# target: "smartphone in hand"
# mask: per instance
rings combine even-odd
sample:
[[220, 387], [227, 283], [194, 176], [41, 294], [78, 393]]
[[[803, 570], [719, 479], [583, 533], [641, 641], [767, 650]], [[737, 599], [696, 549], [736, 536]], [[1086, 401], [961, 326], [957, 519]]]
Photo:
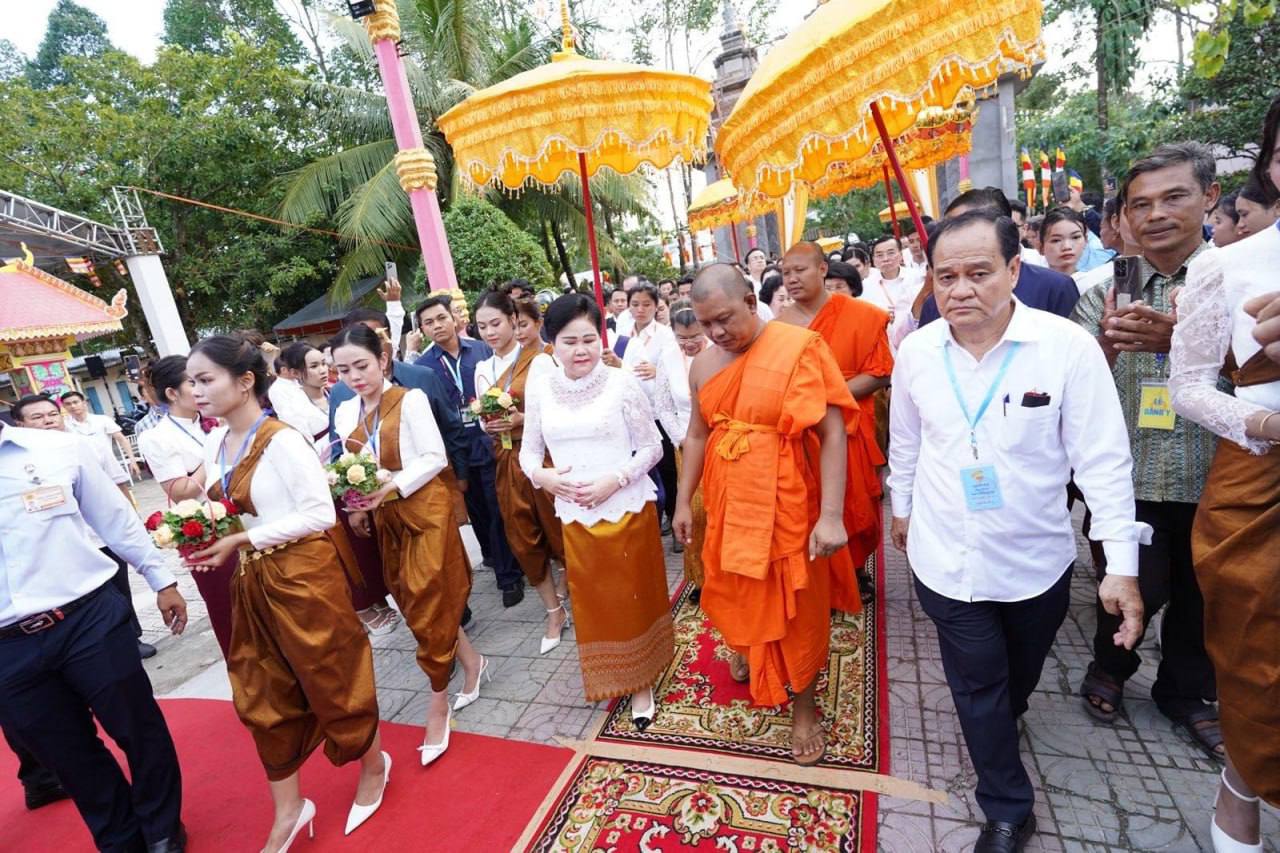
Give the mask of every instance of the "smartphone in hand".
[[1118, 256], [1113, 261], [1113, 280], [1115, 292], [1116, 305], [1118, 309], [1128, 307], [1133, 301], [1139, 301], [1142, 297], [1141, 265], [1139, 256]]

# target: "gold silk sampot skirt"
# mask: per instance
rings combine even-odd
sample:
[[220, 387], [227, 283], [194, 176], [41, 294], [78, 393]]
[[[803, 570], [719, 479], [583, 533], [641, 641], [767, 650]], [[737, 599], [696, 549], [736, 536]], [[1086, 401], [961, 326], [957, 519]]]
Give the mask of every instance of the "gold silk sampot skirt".
[[616, 522], [602, 521], [588, 527], [574, 521], [563, 526], [567, 574], [586, 699], [591, 702], [631, 694], [653, 686], [674, 657], [674, 636], [666, 580], [664, 552], [654, 502], [647, 502], [642, 512], [626, 514]]
[[876, 442], [883, 456], [887, 459], [889, 439], [889, 421], [891, 388], [879, 388], [872, 396], [874, 410]]
[[1220, 720], [1227, 750], [1245, 782], [1269, 804], [1280, 807], [1280, 446], [1260, 458], [1224, 439], [1220, 441], [1199, 505], [1192, 532], [1193, 563], [1205, 604], [1205, 643], [1216, 672]]
[[447, 688], [453, 664], [460, 622], [471, 589], [471, 571], [454, 510], [454, 493], [445, 480], [438, 476], [408, 497], [384, 503], [373, 512], [386, 584], [418, 643], [417, 659], [436, 693]]
[[564, 542], [561, 522], [555, 513], [553, 499], [545, 490], [535, 488], [519, 465], [519, 442], [515, 441], [509, 451], [496, 442], [493, 450], [495, 458], [495, 490], [509, 546], [530, 584], [536, 586], [546, 578], [550, 559], [564, 560]]
[[232, 625], [227, 664], [236, 712], [250, 732], [269, 779], [275, 782], [294, 774], [321, 742], [330, 761], [337, 766], [363, 756], [376, 735], [379, 718], [370, 643], [352, 606], [347, 578], [332, 541], [325, 534], [315, 534], [254, 560], [246, 560], [231, 578]]
[[[684, 580], [700, 590], [704, 581], [704, 569], [702, 559], [702, 551], [705, 539], [706, 521], [706, 513], [700, 484], [690, 501], [692, 520], [691, 543], [687, 544], [683, 553]], [[677, 450], [677, 470], [683, 471], [683, 453]]]

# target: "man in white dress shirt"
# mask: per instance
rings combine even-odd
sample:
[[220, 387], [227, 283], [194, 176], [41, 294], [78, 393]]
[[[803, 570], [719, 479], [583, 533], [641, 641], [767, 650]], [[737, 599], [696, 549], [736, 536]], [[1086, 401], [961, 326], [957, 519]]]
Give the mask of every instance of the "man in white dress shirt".
[[[110, 582], [117, 567], [91, 543], [86, 525], [136, 568], [157, 594], [157, 605], [171, 631], [180, 634], [187, 624], [186, 604], [173, 577], [131, 506], [79, 438], [54, 431], [5, 426], [0, 433], [0, 698], [0, 724], [57, 776], [74, 800], [99, 850], [177, 852], [186, 848], [181, 819], [181, 778], [173, 742], [137, 653], [126, 600]], [[96, 723], [115, 740], [129, 760], [131, 783], [99, 737]], [[38, 850], [38, 837], [26, 843]]]
[[67, 429], [80, 435], [92, 437], [103, 442], [110, 448], [110, 442], [114, 441], [120, 451], [122, 458], [128, 463], [130, 471], [134, 479], [141, 479], [141, 474], [128, 441], [120, 426], [110, 417], [90, 412], [84, 395], [78, 391], [70, 391], [63, 394], [60, 399], [67, 414], [65, 425]]
[[924, 267], [909, 270], [905, 267], [900, 242], [892, 235], [883, 235], [875, 240], [872, 246], [872, 259], [878, 274], [875, 279], [864, 282], [863, 292], [860, 298], [873, 303], [890, 314], [889, 333], [890, 341], [895, 342], [905, 336], [901, 331], [911, 319], [911, 308], [924, 283]]
[[1075, 538], [1064, 495], [1071, 471], [1094, 511], [1092, 537], [1102, 542], [1110, 563], [1098, 591], [1109, 612], [1124, 616], [1114, 642], [1131, 648], [1142, 628], [1142, 603], [1136, 578], [1138, 546], [1150, 529], [1136, 522], [1128, 439], [1124, 419], [1107, 364], [1090, 336], [1064, 318], [1025, 306], [1012, 296], [1021, 263], [1017, 230], [1011, 219], [982, 209], [945, 220], [928, 246], [942, 322], [926, 326], [902, 342], [893, 376], [890, 453], [894, 545], [908, 553], [921, 606], [936, 625], [945, 673], [978, 778], [976, 797], [987, 818], [975, 852], [1018, 851], [1034, 831], [1033, 790], [1019, 756], [1017, 725], [1068, 607]]

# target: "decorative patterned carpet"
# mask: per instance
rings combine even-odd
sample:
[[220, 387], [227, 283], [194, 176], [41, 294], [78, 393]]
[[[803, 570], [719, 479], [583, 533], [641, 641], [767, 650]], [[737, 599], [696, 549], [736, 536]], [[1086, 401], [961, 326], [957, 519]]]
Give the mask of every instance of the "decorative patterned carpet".
[[[791, 719], [789, 708], [753, 707], [746, 686], [732, 681], [728, 673], [729, 651], [702, 611], [690, 601], [687, 587], [675, 597], [676, 656], [656, 687], [659, 713], [644, 733], [631, 723], [629, 701], [621, 700], [612, 707], [592, 740], [582, 746], [587, 756], [568, 777], [553, 801], [544, 802], [543, 817], [527, 851], [679, 851], [683, 850], [754, 851], [813, 850], [867, 853], [876, 849], [876, 794], [812, 783], [814, 778], [841, 778], [840, 771], [888, 773], [887, 693], [882, 595], [858, 616], [834, 616], [829, 665], [818, 681], [819, 704], [828, 736], [827, 754], [805, 782], [792, 781], [800, 774], [790, 755]], [[866, 568], [882, 590], [881, 553], [870, 557]], [[667, 764], [643, 760], [651, 756]]]

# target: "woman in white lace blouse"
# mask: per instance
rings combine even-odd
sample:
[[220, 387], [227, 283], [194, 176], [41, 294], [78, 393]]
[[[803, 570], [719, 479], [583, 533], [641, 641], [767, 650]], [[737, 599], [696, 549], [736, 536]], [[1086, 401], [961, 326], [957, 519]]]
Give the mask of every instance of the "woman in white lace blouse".
[[[553, 342], [558, 369], [531, 377], [527, 389], [521, 468], [536, 486], [554, 495], [556, 514], [562, 521], [567, 574], [586, 698], [591, 702], [629, 694], [633, 721], [641, 731], [648, 727], [657, 709], [652, 689], [674, 655], [674, 639], [653, 483], [646, 474], [661, 456], [662, 446], [650, 400], [632, 374], [601, 363], [601, 315], [594, 301], [582, 294], [570, 294], [557, 299], [548, 309], [544, 326]], [[544, 467], [544, 454], [549, 451], [553, 467]]]
[[[1250, 300], [1276, 290], [1280, 265], [1280, 229], [1274, 226], [1238, 242], [1201, 255], [1192, 264], [1178, 304], [1179, 319], [1172, 338], [1170, 387], [1173, 409], [1222, 437], [1200, 501], [1192, 533], [1194, 566], [1205, 600], [1205, 641], [1216, 671], [1222, 733], [1228, 755], [1210, 833], [1217, 853], [1261, 851], [1258, 798], [1280, 807], [1280, 641], [1280, 441], [1280, 366], [1268, 359], [1252, 334], [1256, 321], [1243, 309]], [[1255, 179], [1280, 187], [1280, 96], [1269, 110]], [[1217, 379], [1225, 364], [1231, 368], [1235, 395], [1218, 390]]]

